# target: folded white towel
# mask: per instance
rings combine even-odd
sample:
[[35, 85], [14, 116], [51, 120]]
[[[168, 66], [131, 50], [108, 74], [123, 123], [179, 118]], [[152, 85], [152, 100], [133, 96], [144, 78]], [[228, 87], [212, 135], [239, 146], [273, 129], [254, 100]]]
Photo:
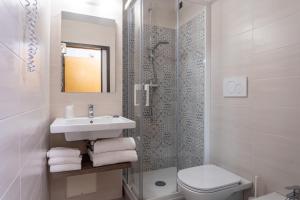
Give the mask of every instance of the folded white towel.
[[71, 164], [81, 164], [82, 159], [81, 155], [80, 157], [52, 157], [48, 160], [48, 164], [51, 165], [56, 165]]
[[79, 157], [80, 155], [80, 151], [81, 150], [72, 148], [58, 147], [54, 147], [56, 148], [52, 148], [47, 152], [47, 156], [48, 158], [55, 157]]
[[90, 157], [90, 158], [93, 162], [93, 166], [95, 167], [97, 166], [101, 166], [105, 165], [121, 163], [126, 162], [135, 162], [139, 159], [135, 150], [133, 150], [117, 151], [101, 153], [96, 154], [89, 150], [88, 149], [88, 153]]
[[135, 140], [131, 137], [127, 137], [129, 138], [117, 138], [103, 139], [95, 142], [93, 146], [93, 152], [95, 153], [99, 153], [115, 151], [128, 150], [135, 150], [136, 146]]
[[56, 172], [70, 171], [77, 170], [81, 170], [81, 164], [66, 164], [62, 165], [51, 165], [50, 167], [50, 171], [51, 173]]

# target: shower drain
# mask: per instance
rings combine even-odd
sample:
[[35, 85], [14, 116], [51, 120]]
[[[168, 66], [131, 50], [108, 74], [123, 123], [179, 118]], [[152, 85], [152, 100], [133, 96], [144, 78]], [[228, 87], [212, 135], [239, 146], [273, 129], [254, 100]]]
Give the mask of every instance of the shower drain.
[[157, 181], [156, 180], [155, 185], [158, 186], [162, 187], [166, 185], [166, 182], [162, 181]]

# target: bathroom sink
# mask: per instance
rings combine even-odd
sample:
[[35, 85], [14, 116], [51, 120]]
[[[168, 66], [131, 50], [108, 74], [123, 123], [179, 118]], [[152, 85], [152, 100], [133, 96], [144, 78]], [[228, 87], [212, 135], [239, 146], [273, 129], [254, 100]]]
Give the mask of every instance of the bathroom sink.
[[90, 140], [94, 140], [104, 138], [108, 138], [117, 137], [121, 135], [123, 129], [130, 129], [135, 128], [136, 124], [135, 122], [131, 120], [124, 117], [119, 116], [115, 117], [111, 116], [102, 116], [90, 118], [86, 117], [72, 118], [57, 118], [50, 126], [50, 130], [51, 134], [64, 133], [67, 141]]

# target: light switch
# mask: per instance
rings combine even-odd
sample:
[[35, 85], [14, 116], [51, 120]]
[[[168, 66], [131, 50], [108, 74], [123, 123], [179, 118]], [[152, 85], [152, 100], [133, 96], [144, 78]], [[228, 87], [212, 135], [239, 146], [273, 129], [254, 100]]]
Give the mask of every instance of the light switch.
[[223, 83], [223, 96], [226, 97], [247, 97], [247, 77], [245, 76], [241, 76], [239, 77], [232, 77], [224, 78]]

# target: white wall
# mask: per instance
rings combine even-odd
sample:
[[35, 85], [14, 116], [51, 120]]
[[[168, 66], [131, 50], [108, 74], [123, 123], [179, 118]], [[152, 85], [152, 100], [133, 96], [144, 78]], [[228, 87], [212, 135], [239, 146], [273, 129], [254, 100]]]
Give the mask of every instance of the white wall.
[[[168, 28], [176, 29], [177, 21], [177, 0], [147, 0], [145, 1], [144, 2], [144, 24], [151, 24], [163, 27]], [[183, 7], [184, 8], [180, 9], [179, 16], [179, 25], [181, 25], [187, 22], [191, 19], [199, 14], [204, 7], [207, 2], [208, 1], [202, 0], [184, 0], [183, 3]], [[149, 8], [153, 8], [152, 9], [151, 19], [150, 17]]]
[[[52, 0], [51, 35], [51, 48], [50, 87], [51, 121], [56, 117], [60, 117], [64, 116], [64, 107], [70, 104], [74, 104], [75, 112], [75, 116], [87, 116], [88, 104], [95, 104], [95, 115], [122, 115], [122, 1], [116, 0], [103, 0], [99, 1], [99, 6], [93, 6], [89, 5], [84, 1], [62, 0]], [[61, 70], [62, 69], [61, 62], [60, 46], [61, 36], [61, 10], [72, 12], [88, 15], [91, 15], [104, 18], [114, 19], [117, 25], [116, 30], [116, 92], [108, 94], [102, 93], [79, 94], [61, 93]]]
[[[256, 175], [260, 176], [262, 181], [259, 187], [260, 194], [281, 189], [286, 186], [300, 183], [300, 162], [299, 158], [300, 146], [300, 120], [300, 67], [300, 1], [296, 0], [219, 0], [212, 4], [212, 111], [210, 144], [212, 162], [224, 167], [249, 179]], [[249, 76], [249, 98], [222, 98], [222, 81], [224, 77], [244, 75]]]
[[[176, 1], [174, 0], [147, 0], [145, 1], [144, 2], [144, 24], [150, 24], [159, 26], [167, 28], [172, 28], [172, 29], [176, 28]], [[151, 9], [152, 8], [151, 12], [149, 9]], [[151, 14], [149, 13], [152, 12]]]
[[38, 71], [33, 73], [27, 72], [25, 63], [26, 57], [26, 44], [24, 39], [25, 9], [19, 0], [0, 0], [0, 24], [1, 28], [0, 37], [0, 88], [1, 92], [0, 99], [0, 158], [1, 162], [0, 167], [0, 200], [40, 199], [44, 200], [48, 199], [46, 158], [46, 151], [48, 147], [49, 107], [49, 70], [48, 66], [49, 60], [48, 56], [50, 23], [50, 16], [49, 1], [39, 1], [39, 18], [38, 22], [39, 54], [35, 57], [38, 64]]

